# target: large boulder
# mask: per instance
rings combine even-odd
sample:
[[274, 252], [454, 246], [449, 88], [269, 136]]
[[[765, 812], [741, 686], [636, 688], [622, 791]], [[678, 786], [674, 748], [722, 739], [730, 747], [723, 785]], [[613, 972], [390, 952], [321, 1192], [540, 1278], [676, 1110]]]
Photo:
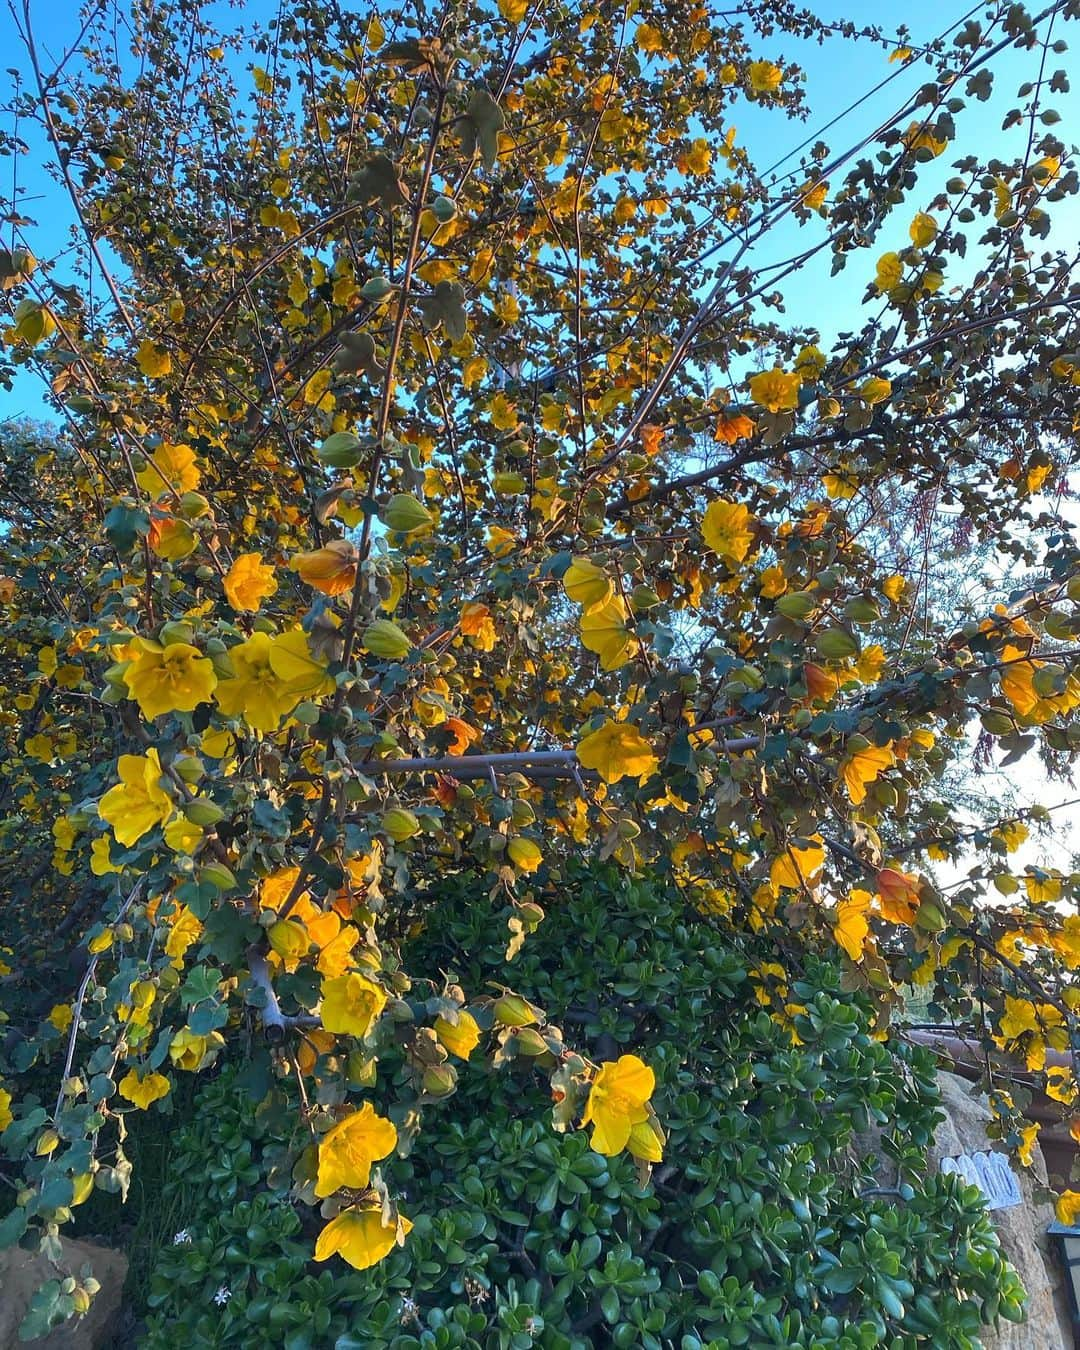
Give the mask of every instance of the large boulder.
[[[1051, 1205], [1035, 1201], [1034, 1192], [1039, 1184], [1046, 1186], [1047, 1174], [1042, 1152], [1037, 1145], [1033, 1152], [1033, 1167], [1017, 1176], [1023, 1204], [993, 1210], [990, 1215], [1009, 1261], [1016, 1269], [1029, 1295], [1027, 1321], [1018, 1325], [1002, 1322], [996, 1329], [985, 1330], [981, 1339], [986, 1350], [1072, 1350], [1074, 1343], [1062, 1273], [1045, 1232], [1055, 1216]], [[942, 1071], [938, 1076], [945, 1119], [938, 1127], [927, 1162], [936, 1170], [945, 1159], [995, 1149], [986, 1131], [994, 1116], [986, 1098], [976, 1086], [957, 1075]]]
[[[121, 1251], [71, 1239], [62, 1239], [63, 1254], [56, 1264], [40, 1254], [14, 1247], [0, 1251], [0, 1350], [82, 1350], [103, 1350], [112, 1345], [129, 1261]], [[101, 1287], [85, 1317], [58, 1326], [45, 1336], [28, 1342], [18, 1340], [18, 1329], [37, 1289], [48, 1281], [72, 1274], [78, 1277], [87, 1264]]]

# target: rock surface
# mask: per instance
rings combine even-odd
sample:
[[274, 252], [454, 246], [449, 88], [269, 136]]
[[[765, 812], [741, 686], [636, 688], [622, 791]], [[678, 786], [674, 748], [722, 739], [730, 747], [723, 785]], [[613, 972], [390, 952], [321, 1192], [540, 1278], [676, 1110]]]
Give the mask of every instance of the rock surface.
[[[63, 1239], [63, 1258], [58, 1267], [41, 1255], [18, 1248], [8, 1248], [0, 1253], [0, 1350], [71, 1350], [105, 1350], [112, 1345], [128, 1263], [126, 1256], [117, 1250], [75, 1240]], [[78, 1276], [87, 1263], [101, 1287], [85, 1317], [53, 1329], [47, 1336], [28, 1342], [18, 1341], [18, 1328], [37, 1288], [49, 1280], [71, 1274]]]
[[[1035, 1203], [1033, 1196], [1036, 1184], [1031, 1175], [1017, 1176], [1024, 1204], [992, 1211], [990, 1215], [1009, 1261], [1016, 1269], [1029, 1295], [1027, 1320], [1019, 1326], [1002, 1321], [998, 1327], [987, 1329], [981, 1337], [985, 1350], [1073, 1350], [1074, 1345], [1062, 1272], [1055, 1258], [1045, 1231], [1054, 1218], [1052, 1205]], [[992, 1149], [985, 1130], [993, 1116], [984, 1094], [960, 1076], [944, 1072], [937, 1075], [946, 1119], [939, 1125], [927, 1162], [936, 1171], [942, 1159]], [[1035, 1177], [1046, 1185], [1046, 1166], [1037, 1145], [1033, 1156]]]

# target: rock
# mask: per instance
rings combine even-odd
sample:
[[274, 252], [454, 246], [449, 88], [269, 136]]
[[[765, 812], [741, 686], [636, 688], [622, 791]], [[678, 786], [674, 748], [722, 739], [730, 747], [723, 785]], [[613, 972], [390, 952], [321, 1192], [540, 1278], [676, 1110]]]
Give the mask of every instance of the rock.
[[[0, 1251], [0, 1350], [103, 1350], [112, 1345], [114, 1328], [121, 1305], [121, 1298], [128, 1267], [127, 1256], [116, 1250], [72, 1239], [62, 1239], [63, 1255], [58, 1266], [39, 1254], [15, 1247]], [[49, 1280], [72, 1275], [78, 1278], [83, 1267], [88, 1264], [101, 1287], [84, 1317], [56, 1327], [44, 1337], [28, 1342], [18, 1341], [18, 1328], [36, 1290]]]
[[[1019, 1275], [1028, 1293], [1027, 1320], [1019, 1326], [1002, 1321], [997, 1328], [987, 1328], [980, 1337], [985, 1350], [1071, 1350], [1074, 1345], [1063, 1274], [1045, 1231], [1054, 1218], [1053, 1206], [1033, 1200], [1037, 1183], [1046, 1184], [1046, 1165], [1037, 1144], [1033, 1152], [1033, 1169], [1021, 1171], [1017, 1177], [1024, 1204], [991, 1211], [990, 1217], [998, 1233], [1003, 1251]], [[927, 1162], [936, 1171], [943, 1159], [995, 1148], [985, 1130], [993, 1115], [986, 1098], [970, 1081], [943, 1071], [937, 1075], [945, 1120], [938, 1126]]]

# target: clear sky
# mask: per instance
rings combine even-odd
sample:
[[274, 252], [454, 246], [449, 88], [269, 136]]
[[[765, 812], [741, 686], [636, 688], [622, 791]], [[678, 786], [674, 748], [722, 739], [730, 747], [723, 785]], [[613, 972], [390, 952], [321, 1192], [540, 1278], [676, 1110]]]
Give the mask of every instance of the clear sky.
[[[889, 64], [889, 47], [863, 40], [835, 39], [820, 45], [779, 34], [761, 41], [759, 55], [786, 65], [794, 62], [805, 71], [809, 120], [800, 124], [754, 104], [740, 105], [733, 115], [739, 144], [747, 145], [759, 168], [773, 162], [796, 171], [800, 146], [823, 138], [835, 152], [892, 114], [931, 73], [922, 61]], [[958, 142], [925, 175], [909, 210], [897, 213], [897, 237], [880, 239], [863, 257], [853, 258], [838, 280], [830, 280], [828, 250], [783, 285], [789, 319], [819, 327], [826, 347], [838, 331], [857, 328], [866, 316], [862, 299], [878, 253], [906, 242], [906, 223], [949, 175], [956, 154], [1000, 144], [1003, 159], [1027, 136], [1027, 124], [1004, 133], [1001, 120], [1022, 81], [1038, 79], [1039, 51], [1030, 52], [1010, 50], [996, 60], [995, 96], [986, 103], [970, 102], [957, 118]], [[19, 179], [29, 193], [20, 206], [38, 222], [30, 234], [38, 257], [54, 256], [67, 245], [72, 224], [71, 206], [44, 170], [45, 146], [33, 141], [32, 154], [19, 160]], [[887, 12], [889, 19], [902, 19], [910, 34], [903, 44], [916, 49], [971, 17], [982, 18], [988, 7], [947, 0], [912, 0]], [[42, 62], [49, 68], [78, 32], [78, 14], [73, 0], [30, 0]], [[823, 236], [823, 221], [800, 230], [793, 220], [770, 233], [753, 258], [759, 268], [785, 259]], [[10, 393], [0, 392], [0, 417], [48, 417], [36, 379], [21, 376]], [[837, 0], [810, 0], [822, 19], [849, 19], [859, 26], [887, 23], [886, 10], [878, 0], [857, 0], [845, 6]], [[252, 23], [276, 14], [279, 0], [249, 0], [240, 8], [222, 0], [204, 6], [204, 12], [229, 26]], [[1025, 765], [1022, 775], [999, 780], [999, 787], [1012, 786], [1025, 798], [1050, 802], [1077, 795], [1064, 785], [1045, 785], [1036, 769]], [[8, 64], [26, 73], [29, 65], [7, 6], [0, 8], [0, 45]], [[1080, 209], [1074, 204], [1059, 209], [1051, 242], [1074, 247], [1080, 235]], [[1053, 129], [1065, 139], [1080, 122], [1080, 93], [1054, 97], [1063, 120]], [[1080, 812], [1061, 812], [1054, 851], [1080, 844]], [[1050, 55], [1047, 74], [1058, 66], [1078, 70], [1074, 55]], [[1069, 41], [1078, 25], [1060, 22], [1053, 36]], [[1045, 845], [1030, 854], [1031, 861], [1049, 861]], [[366, 5], [345, 0], [344, 8], [362, 14]]]

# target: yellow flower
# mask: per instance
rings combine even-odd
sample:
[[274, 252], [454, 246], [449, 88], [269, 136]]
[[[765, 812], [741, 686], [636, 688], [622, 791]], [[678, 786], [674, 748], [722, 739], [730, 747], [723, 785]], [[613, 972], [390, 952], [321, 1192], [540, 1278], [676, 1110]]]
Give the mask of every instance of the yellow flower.
[[124, 846], [131, 846], [158, 824], [163, 824], [172, 814], [173, 802], [160, 786], [162, 771], [157, 750], [151, 748], [145, 756], [121, 755], [118, 761], [118, 772], [122, 782], [110, 789], [101, 799], [98, 806], [99, 816], [112, 826], [117, 842]]
[[119, 1081], [118, 1088], [121, 1095], [140, 1109], [145, 1110], [154, 1102], [165, 1097], [170, 1091], [170, 1081], [162, 1075], [152, 1071], [144, 1076], [132, 1069]]
[[999, 1022], [999, 1033], [1004, 1040], [1013, 1040], [1026, 1033], [1039, 1031], [1036, 1009], [1029, 1001], [1006, 996], [1005, 1001], [1005, 1010]]
[[583, 767], [597, 771], [605, 783], [614, 783], [626, 776], [641, 778], [656, 772], [659, 762], [650, 745], [642, 736], [637, 727], [631, 724], [607, 719], [601, 727], [582, 738], [577, 747], [578, 760]]
[[472, 1015], [462, 1009], [458, 1014], [457, 1022], [453, 1023], [446, 1017], [440, 1016], [435, 1020], [434, 1029], [441, 1044], [451, 1053], [462, 1059], [468, 1059], [480, 1040], [480, 1029]]
[[197, 1034], [185, 1027], [175, 1033], [170, 1043], [169, 1050], [170, 1059], [177, 1068], [188, 1071], [195, 1071], [204, 1066], [225, 1041], [220, 1032], [214, 1031], [204, 1035]]
[[172, 960], [173, 966], [178, 969], [182, 967], [186, 950], [202, 935], [203, 925], [189, 907], [184, 906], [170, 924], [170, 931], [165, 946], [165, 952]]
[[605, 606], [613, 594], [613, 584], [606, 572], [588, 558], [574, 558], [562, 578], [563, 587], [569, 599], [582, 606], [584, 614]]
[[338, 539], [317, 550], [298, 553], [292, 559], [290, 565], [299, 575], [302, 580], [328, 596], [336, 596], [352, 589], [356, 577], [358, 556], [355, 546], [347, 540]]
[[874, 405], [883, 401], [889, 397], [892, 391], [891, 381], [882, 377], [869, 377], [862, 385], [857, 393], [867, 404]]
[[897, 252], [886, 252], [877, 261], [876, 267], [875, 284], [879, 292], [887, 292], [899, 284], [903, 275], [903, 264]]
[[364, 1270], [378, 1263], [412, 1230], [413, 1224], [403, 1216], [399, 1216], [397, 1225], [385, 1225], [381, 1208], [365, 1209], [348, 1208], [342, 1211], [324, 1227], [317, 1240], [314, 1253], [316, 1261], [324, 1261], [336, 1253], [358, 1270]]
[[643, 22], [638, 25], [635, 35], [635, 41], [640, 50], [649, 53], [662, 52], [664, 47], [663, 37], [659, 29], [647, 23]]
[[745, 559], [753, 543], [756, 521], [746, 506], [723, 499], [717, 499], [708, 505], [702, 521], [702, 534], [707, 545], [729, 564], [737, 564]]
[[780, 85], [783, 78], [783, 72], [781, 68], [773, 63], [766, 61], [756, 61], [749, 64], [747, 71], [747, 79], [750, 90], [755, 94], [764, 94], [774, 92]]
[[293, 709], [303, 696], [292, 681], [281, 678], [274, 669], [272, 640], [265, 632], [255, 632], [248, 640], [230, 649], [228, 654], [234, 673], [233, 678], [219, 681], [215, 693], [215, 700], [227, 716], [241, 716], [254, 730], [269, 732], [276, 731], [282, 717]]
[[185, 816], [181, 815], [165, 826], [163, 833], [165, 842], [168, 848], [177, 853], [190, 855], [194, 853], [203, 837], [203, 831], [201, 827], [188, 820]]
[[365, 1037], [386, 1005], [387, 996], [380, 986], [359, 973], [350, 973], [334, 978], [323, 978], [320, 1015], [323, 1026], [328, 1031], [350, 1034], [359, 1037]]
[[749, 388], [751, 397], [755, 403], [773, 413], [794, 410], [798, 407], [799, 391], [801, 383], [801, 377], [797, 372], [787, 373], [777, 366], [769, 370], [760, 372], [749, 379]]
[[825, 203], [830, 183], [826, 180], [819, 180], [805, 185], [801, 200], [802, 204], [811, 209], [820, 209]]
[[70, 1006], [66, 1004], [57, 1004], [52, 1007], [47, 1020], [61, 1033], [67, 1031], [73, 1021], [73, 1015]]
[[460, 632], [469, 639], [471, 645], [477, 650], [490, 651], [494, 649], [497, 639], [496, 629], [488, 606], [479, 602], [467, 602], [461, 606], [459, 617]]
[[180, 494], [197, 489], [201, 480], [201, 473], [197, 465], [195, 453], [190, 446], [163, 443], [149, 459], [148, 465], [136, 475], [139, 485], [148, 497], [155, 500], [170, 492]]
[[286, 683], [293, 693], [308, 699], [332, 692], [336, 689], [335, 681], [326, 674], [326, 661], [318, 659], [311, 650], [307, 635], [300, 626], [285, 631], [271, 639], [269, 649], [269, 664], [275, 676]]
[[895, 763], [895, 757], [890, 744], [886, 746], [870, 746], [854, 752], [842, 765], [841, 772], [851, 802], [855, 805], [859, 805], [865, 800], [867, 785], [877, 779], [881, 773]]
[[833, 931], [837, 943], [842, 947], [853, 962], [861, 961], [869, 927], [867, 915], [872, 897], [869, 892], [855, 888], [847, 899], [841, 901], [837, 908], [837, 921]]
[[1072, 1190], [1067, 1190], [1058, 1197], [1055, 1208], [1058, 1221], [1067, 1226], [1074, 1226], [1080, 1213], [1080, 1193]]
[[925, 122], [912, 121], [902, 136], [902, 140], [909, 150], [917, 151], [923, 149], [928, 150], [931, 158], [940, 155], [947, 145], [947, 141], [934, 136]]
[[145, 376], [152, 379], [157, 379], [170, 373], [172, 367], [171, 356], [167, 350], [157, 345], [151, 339], [147, 338], [142, 340], [136, 352], [135, 359], [140, 369]]
[[808, 837], [804, 846], [790, 845], [784, 854], [772, 861], [770, 873], [770, 884], [775, 895], [782, 888], [799, 889], [802, 883], [812, 884], [825, 862], [825, 852], [821, 835], [814, 834]]
[[107, 835], [102, 835], [93, 840], [91, 847], [91, 857], [90, 866], [92, 874], [99, 876], [123, 872], [123, 867], [112, 863], [109, 840]]
[[1033, 1122], [1020, 1130], [1021, 1141], [1018, 1147], [1018, 1156], [1023, 1166], [1031, 1167], [1033, 1160], [1033, 1151], [1036, 1144], [1040, 1126]]
[[633, 634], [626, 624], [627, 612], [624, 602], [619, 597], [614, 597], [605, 604], [582, 615], [580, 623], [582, 645], [599, 656], [602, 669], [608, 672], [617, 669], [629, 660], [629, 649], [633, 641]]
[[920, 904], [919, 891], [919, 877], [887, 866], [879, 870], [876, 877], [876, 891], [879, 898], [880, 913], [888, 922], [911, 925]]
[[223, 585], [226, 598], [233, 609], [240, 612], [257, 612], [263, 599], [273, 596], [279, 587], [272, 567], [262, 563], [259, 552], [240, 554], [234, 561], [224, 579]]
[[541, 849], [533, 840], [523, 836], [518, 836], [510, 840], [507, 849], [507, 854], [514, 865], [523, 872], [530, 873], [534, 872], [539, 868], [543, 857]]
[[360, 1109], [336, 1123], [320, 1142], [318, 1152], [318, 1171], [314, 1194], [320, 1198], [328, 1196], [339, 1189], [364, 1190], [369, 1184], [372, 1163], [391, 1154], [397, 1143], [397, 1132], [392, 1122], [377, 1115], [369, 1102], [364, 1102]]
[[608, 1156], [614, 1155], [627, 1146], [634, 1126], [645, 1123], [649, 1117], [647, 1104], [655, 1087], [655, 1076], [652, 1069], [635, 1055], [623, 1055], [616, 1061], [604, 1062], [592, 1085], [581, 1125], [593, 1124], [591, 1143], [593, 1150]]
[[918, 212], [914, 218], [909, 228], [909, 235], [916, 247], [923, 248], [932, 243], [938, 232], [937, 222], [933, 216], [923, 212]]
[[137, 637], [130, 645], [136, 652], [124, 672], [124, 680], [131, 697], [138, 703], [143, 716], [149, 720], [163, 714], [175, 711], [192, 711], [201, 703], [207, 702], [217, 684], [217, 678], [212, 663], [190, 644], [178, 642], [165, 646]]
[[693, 141], [688, 151], [681, 155], [678, 160], [678, 168], [684, 174], [695, 176], [702, 176], [708, 173], [711, 166], [711, 152], [708, 141], [703, 138], [698, 138]]
[[664, 1136], [657, 1121], [651, 1116], [644, 1121], [637, 1123], [631, 1129], [627, 1147], [632, 1156], [641, 1161], [656, 1163], [662, 1161], [663, 1153]]
[[3, 1132], [12, 1122], [14, 1118], [10, 1109], [10, 1105], [12, 1100], [11, 1093], [5, 1089], [0, 1088], [0, 1132]]

